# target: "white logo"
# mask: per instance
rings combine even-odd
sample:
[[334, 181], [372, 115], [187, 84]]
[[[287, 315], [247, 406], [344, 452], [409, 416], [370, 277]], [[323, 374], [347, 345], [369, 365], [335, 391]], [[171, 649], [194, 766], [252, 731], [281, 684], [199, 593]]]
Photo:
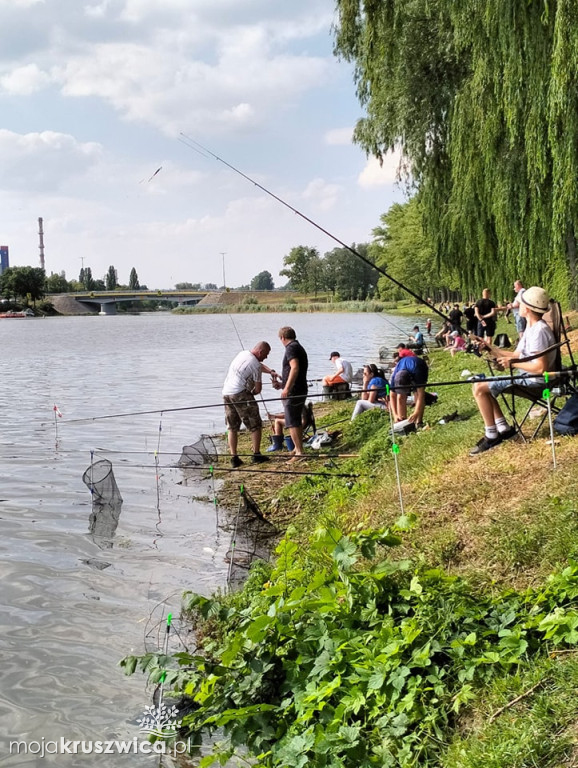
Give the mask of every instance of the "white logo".
[[142, 718], [137, 720], [141, 732], [146, 732], [162, 739], [169, 739], [175, 737], [182, 722], [178, 717], [178, 712], [175, 706], [169, 708], [163, 703], [158, 707], [151, 705], [146, 707]]

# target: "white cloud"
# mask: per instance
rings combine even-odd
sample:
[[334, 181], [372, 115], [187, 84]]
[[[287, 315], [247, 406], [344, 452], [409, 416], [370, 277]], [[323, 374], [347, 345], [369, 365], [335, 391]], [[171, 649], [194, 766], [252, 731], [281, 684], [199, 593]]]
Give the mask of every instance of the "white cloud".
[[345, 128], [333, 129], [327, 132], [324, 137], [325, 143], [330, 146], [340, 146], [353, 144], [352, 143], [353, 128], [349, 127]]
[[26, 9], [32, 6], [45, 3], [45, 0], [0, 0], [0, 8], [3, 6], [10, 8], [11, 7], [22, 8]]
[[104, 18], [107, 14], [112, 0], [101, 0], [103, 1], [95, 5], [87, 5], [84, 7], [84, 11], [87, 17], [95, 19]]
[[368, 158], [365, 166], [358, 178], [358, 183], [361, 187], [366, 188], [389, 185], [395, 184], [398, 180], [398, 172], [401, 156], [397, 150], [396, 152], [390, 152], [384, 157], [382, 165], [376, 158], [372, 157]]
[[58, 189], [70, 178], [84, 173], [100, 156], [101, 148], [96, 142], [80, 143], [71, 135], [49, 131], [21, 135], [4, 129], [0, 129], [0, 174], [3, 189], [29, 189], [34, 192]]
[[49, 83], [51, 79], [48, 74], [40, 70], [36, 64], [30, 64], [14, 69], [6, 75], [0, 77], [0, 89], [11, 95], [29, 95], [39, 90]]
[[334, 207], [340, 194], [343, 189], [339, 185], [328, 183], [322, 179], [318, 178], [310, 182], [303, 193], [303, 198], [311, 202], [318, 210], [327, 211]]

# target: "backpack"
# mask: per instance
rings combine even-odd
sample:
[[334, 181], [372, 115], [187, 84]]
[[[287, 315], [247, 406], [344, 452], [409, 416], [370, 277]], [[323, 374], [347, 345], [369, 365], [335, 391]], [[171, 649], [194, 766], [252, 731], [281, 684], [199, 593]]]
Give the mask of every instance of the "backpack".
[[562, 409], [556, 417], [553, 424], [556, 431], [562, 435], [574, 435], [578, 434], [578, 394], [573, 394], [567, 401]]

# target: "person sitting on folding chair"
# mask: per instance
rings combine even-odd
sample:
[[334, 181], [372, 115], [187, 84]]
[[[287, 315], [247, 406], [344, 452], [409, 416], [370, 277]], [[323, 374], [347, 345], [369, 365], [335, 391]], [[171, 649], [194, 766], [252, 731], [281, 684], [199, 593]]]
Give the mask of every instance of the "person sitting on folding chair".
[[[549, 308], [549, 299], [545, 289], [535, 286], [525, 290], [520, 299], [520, 313], [527, 321], [526, 330], [515, 351], [508, 351], [494, 347], [480, 339], [480, 348], [489, 350], [501, 370], [510, 365], [520, 370], [514, 382], [511, 377], [502, 377], [498, 380], [488, 382], [480, 381], [474, 383], [473, 392], [476, 403], [484, 421], [485, 435], [470, 452], [470, 456], [480, 454], [515, 436], [517, 431], [515, 427], [508, 424], [498, 403], [497, 397], [515, 386], [535, 387], [541, 383], [536, 376], [550, 370], [556, 358], [556, 350], [546, 351], [556, 343], [552, 330], [542, 318]], [[530, 358], [539, 355], [533, 359], [525, 363], [524, 358]]]

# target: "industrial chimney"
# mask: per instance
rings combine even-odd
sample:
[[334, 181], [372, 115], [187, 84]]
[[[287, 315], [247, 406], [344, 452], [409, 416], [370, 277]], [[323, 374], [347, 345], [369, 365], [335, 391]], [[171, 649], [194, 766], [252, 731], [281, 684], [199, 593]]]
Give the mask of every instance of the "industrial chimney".
[[39, 228], [39, 240], [40, 262], [40, 266], [43, 270], [45, 267], [44, 246], [43, 233], [43, 218], [39, 216], [38, 220]]

